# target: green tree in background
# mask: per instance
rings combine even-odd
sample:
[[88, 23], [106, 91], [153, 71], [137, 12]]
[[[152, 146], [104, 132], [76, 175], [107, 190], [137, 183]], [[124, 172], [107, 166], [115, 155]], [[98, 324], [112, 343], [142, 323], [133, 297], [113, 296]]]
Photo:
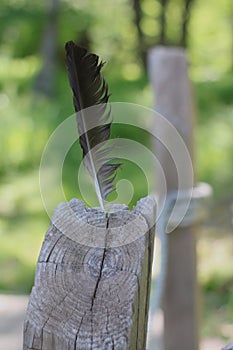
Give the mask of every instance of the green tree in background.
[[59, 11], [57, 15], [50, 14], [58, 5], [51, 0], [51, 5], [44, 1], [40, 2], [23, 0], [17, 2], [3, 0], [0, 5], [1, 15], [0, 29], [1, 53], [10, 57], [25, 57], [34, 56], [41, 61], [42, 44], [47, 37], [46, 32], [52, 30], [53, 25], [48, 24], [53, 21], [57, 23], [57, 39], [54, 38], [52, 45], [48, 45], [51, 50], [56, 40], [58, 49], [56, 57], [57, 63], [62, 62], [64, 42], [70, 39], [86, 44], [85, 36], [92, 50], [96, 51], [112, 65], [119, 65], [124, 72], [124, 65], [132, 64], [138, 72], [142, 70], [142, 64], [146, 62], [146, 52], [148, 48], [159, 44], [189, 46], [189, 55], [191, 63], [191, 71], [194, 78], [203, 80], [211, 78], [210, 75], [218, 77], [232, 69], [232, 9], [230, 0], [213, 0], [211, 6], [207, 3], [200, 0], [176, 0], [172, 1], [166, 0], [118, 0], [114, 2], [102, 1], [102, 5], [93, 0], [82, 1], [60, 0]]
[[[146, 61], [147, 51], [150, 46], [161, 45], [171, 45], [176, 46], [187, 47], [188, 31], [188, 26], [191, 13], [191, 7], [193, 4], [194, 0], [190, 0], [176, 1], [171, 2], [168, 0], [162, 0], [158, 1], [154, 0], [154, 10], [152, 13], [154, 16], [154, 25], [159, 29], [154, 37], [149, 39], [143, 30], [142, 25], [143, 21], [146, 16], [146, 12], [143, 12], [142, 7], [147, 8], [146, 0], [143, 1], [139, 0], [132, 0], [132, 4], [134, 11], [134, 16], [135, 26], [137, 30], [138, 42], [138, 54], [142, 56], [142, 61], [146, 69]], [[166, 15], [168, 7], [172, 5], [172, 7], [175, 3], [175, 11], [179, 13], [179, 17], [177, 21], [172, 20]], [[169, 37], [167, 28], [171, 27], [173, 28], [173, 33], [179, 33], [174, 37]], [[151, 12], [150, 17], [152, 18]], [[151, 5], [152, 8], [152, 2]]]

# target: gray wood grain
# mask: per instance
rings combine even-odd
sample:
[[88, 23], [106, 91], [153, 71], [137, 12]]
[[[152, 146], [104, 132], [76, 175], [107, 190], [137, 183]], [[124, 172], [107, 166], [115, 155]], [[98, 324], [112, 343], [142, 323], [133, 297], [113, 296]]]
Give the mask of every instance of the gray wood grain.
[[[150, 198], [145, 198], [138, 203], [134, 210], [130, 211], [124, 207], [118, 207], [116, 211], [111, 213], [107, 219], [105, 213], [97, 209], [86, 208], [81, 201], [73, 200], [68, 204], [75, 213], [75, 230], [73, 219], [58, 221], [59, 217], [64, 217], [64, 206], [58, 206], [50, 227], [46, 234], [37, 264], [35, 283], [31, 293], [24, 325], [24, 350], [61, 350], [122, 349], [144, 350], [146, 345], [147, 322], [149, 302], [151, 269], [153, 253], [154, 229], [153, 223], [155, 202]], [[105, 245], [100, 247], [93, 246], [93, 239], [90, 246], [79, 243], [79, 238], [87, 226], [87, 230], [99, 228], [96, 232], [104, 236]], [[70, 223], [73, 240], [66, 235], [69, 230]], [[118, 235], [122, 238], [117, 241], [113, 235]], [[65, 222], [65, 229], [63, 232], [62, 222]], [[58, 229], [53, 223], [59, 222]], [[76, 239], [74, 230], [77, 234]]]

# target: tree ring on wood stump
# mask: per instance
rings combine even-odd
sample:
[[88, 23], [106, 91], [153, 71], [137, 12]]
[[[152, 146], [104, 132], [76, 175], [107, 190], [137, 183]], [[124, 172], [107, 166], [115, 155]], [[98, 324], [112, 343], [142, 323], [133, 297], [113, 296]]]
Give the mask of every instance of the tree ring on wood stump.
[[[87, 261], [84, 266], [84, 270], [88, 273], [94, 278], [99, 277], [100, 271], [101, 270], [101, 277], [103, 280], [114, 276], [120, 268], [121, 267], [123, 262], [121, 257], [117, 251], [117, 249], [109, 249], [109, 250], [105, 257], [103, 249], [96, 249], [94, 250], [90, 250], [87, 255], [86, 259]], [[102, 266], [102, 271], [101, 269]]]

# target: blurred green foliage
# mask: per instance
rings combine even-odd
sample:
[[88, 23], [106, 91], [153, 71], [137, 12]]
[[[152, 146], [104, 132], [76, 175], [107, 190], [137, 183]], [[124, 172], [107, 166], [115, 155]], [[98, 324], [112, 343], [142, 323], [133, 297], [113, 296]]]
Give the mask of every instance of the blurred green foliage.
[[[22, 0], [2, 0], [0, 4], [0, 124], [0, 165], [0, 290], [7, 292], [28, 293], [33, 283], [35, 264], [43, 237], [49, 222], [41, 201], [38, 182], [38, 170], [43, 149], [51, 132], [66, 118], [73, 113], [72, 99], [64, 66], [64, 43], [68, 40], [86, 40], [91, 49], [96, 52], [108, 63], [104, 69], [112, 94], [111, 101], [132, 102], [153, 107], [152, 92], [140, 58], [136, 53], [137, 35], [133, 20], [133, 13], [130, 1], [126, 0], [108, 1], [80, 0], [61, 0], [57, 26], [58, 34], [58, 46], [55, 97], [51, 100], [33, 93], [34, 81], [42, 65], [40, 47], [47, 19], [47, 2], [41, 2]], [[196, 150], [196, 170], [198, 180], [209, 182], [214, 190], [214, 199], [211, 218], [202, 230], [198, 247], [200, 279], [204, 291], [205, 313], [204, 333], [208, 335], [218, 335], [228, 339], [233, 328], [229, 326], [233, 309], [233, 284], [231, 244], [231, 210], [233, 190], [233, 156], [232, 55], [231, 0], [212, 0], [211, 4], [200, 0], [196, 0], [193, 7], [189, 31], [189, 45], [190, 75], [194, 82], [194, 89], [197, 101]], [[67, 199], [80, 196], [76, 183], [76, 171], [81, 158], [81, 151], [76, 143], [70, 150], [64, 165], [63, 174], [63, 185]], [[157, 0], [143, 0], [141, 4], [143, 13], [142, 30], [149, 44], [156, 43], [160, 5]], [[139, 198], [147, 194], [146, 182], [140, 170], [128, 162], [119, 174], [119, 178], [128, 178], [133, 182], [135, 193], [132, 204]], [[176, 24], [179, 19], [179, 0], [173, 2], [167, 13], [168, 35], [172, 41], [176, 34]], [[139, 130], [126, 129], [119, 126], [114, 133], [123, 137], [134, 138], [148, 145], [148, 135]], [[53, 199], [56, 203], [56, 192]]]

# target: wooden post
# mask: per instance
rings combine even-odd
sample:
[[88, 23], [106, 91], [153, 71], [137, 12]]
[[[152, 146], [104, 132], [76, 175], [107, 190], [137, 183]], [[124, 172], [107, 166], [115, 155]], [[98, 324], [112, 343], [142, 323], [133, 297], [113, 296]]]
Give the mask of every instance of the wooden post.
[[117, 205], [107, 220], [106, 214], [98, 209], [86, 208], [81, 201], [72, 199], [68, 204], [63, 203], [57, 207], [50, 227], [46, 235], [37, 264], [35, 283], [31, 294], [24, 326], [24, 350], [59, 350], [118, 349], [145, 350], [150, 289], [150, 277], [153, 254], [155, 203], [152, 198], [148, 197], [139, 201], [133, 211], [129, 211], [125, 206]]
[[[197, 305], [196, 258], [196, 241], [194, 227], [189, 227], [184, 228], [179, 227], [167, 236], [167, 271], [164, 289], [163, 303], [164, 317], [164, 350], [179, 350], [183, 349], [194, 350], [198, 349]], [[159, 47], [149, 51], [149, 65], [150, 77], [154, 88], [156, 104], [156, 110], [164, 116], [177, 130], [183, 139], [189, 151], [191, 158], [193, 153], [193, 99], [190, 82], [188, 76], [188, 66], [185, 52], [182, 48], [164, 47]], [[156, 152], [159, 161], [164, 171], [168, 192], [178, 189], [177, 171], [176, 166], [173, 162], [172, 156], [163, 145], [157, 145]], [[185, 184], [182, 184], [183, 190], [187, 189]], [[162, 133], [166, 133], [166, 130], [161, 130]], [[183, 164], [184, 170], [187, 164]], [[173, 136], [167, 135], [168, 138]]]
[[222, 349], [223, 350], [233, 350], [233, 341], [231, 342]]

